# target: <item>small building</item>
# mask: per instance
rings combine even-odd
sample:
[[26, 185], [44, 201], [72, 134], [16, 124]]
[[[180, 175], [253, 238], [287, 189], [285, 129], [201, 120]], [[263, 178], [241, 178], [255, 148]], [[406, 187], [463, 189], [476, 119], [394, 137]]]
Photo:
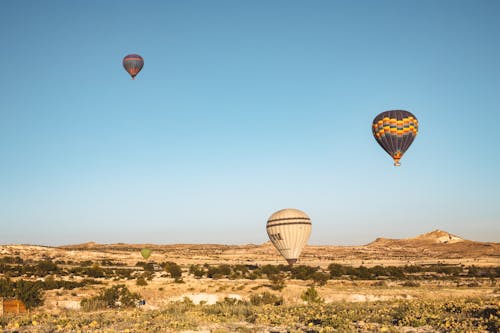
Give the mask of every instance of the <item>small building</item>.
[[27, 312], [26, 306], [25, 305], [21, 300], [13, 299], [5, 299], [1, 297], [0, 298], [0, 316], [2, 316], [8, 314], [18, 314]]

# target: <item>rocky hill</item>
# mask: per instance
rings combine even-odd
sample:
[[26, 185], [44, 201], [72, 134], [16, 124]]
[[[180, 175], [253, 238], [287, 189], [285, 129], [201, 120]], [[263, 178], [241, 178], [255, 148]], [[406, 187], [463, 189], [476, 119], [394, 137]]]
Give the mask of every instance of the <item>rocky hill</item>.
[[[409, 245], [426, 244], [451, 244], [465, 242], [470, 242], [458, 236], [449, 233], [445, 231], [437, 230], [437, 229], [431, 232], [423, 234], [413, 238], [400, 239], [378, 238], [373, 242], [368, 244], [368, 246], [391, 246], [398, 245], [396, 246], [406, 245], [411, 246]], [[478, 244], [480, 242], [473, 242]]]

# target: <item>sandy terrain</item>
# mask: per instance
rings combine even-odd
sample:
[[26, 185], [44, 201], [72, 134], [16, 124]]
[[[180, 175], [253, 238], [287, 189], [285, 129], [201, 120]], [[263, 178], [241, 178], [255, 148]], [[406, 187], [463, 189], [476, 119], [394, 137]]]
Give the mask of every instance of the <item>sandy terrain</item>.
[[[227, 298], [249, 301], [251, 295], [269, 291], [282, 297], [285, 304], [305, 304], [301, 297], [311, 284], [310, 280], [286, 280], [286, 287], [279, 292], [269, 289], [270, 280], [262, 278], [251, 279], [221, 279], [197, 278], [187, 273], [191, 264], [242, 264], [247, 265], [286, 264], [271, 244], [249, 245], [180, 244], [176, 245], [130, 244], [104, 244], [87, 243], [83, 244], [53, 247], [26, 245], [0, 245], [0, 257], [20, 257], [26, 262], [43, 260], [64, 261], [57, 266], [67, 269], [79, 266], [82, 261], [90, 261], [106, 268], [127, 268], [135, 271], [132, 279], [113, 279], [97, 278], [102, 284], [85, 286], [70, 290], [58, 289], [44, 291], [45, 304], [33, 312], [41, 314], [61, 314], [81, 312], [80, 305], [81, 300], [98, 294], [101, 289], [118, 284], [124, 284], [133, 292], [138, 292], [147, 303], [141, 307], [142, 311], [160, 311], [172, 303], [189, 299], [193, 304], [212, 305]], [[435, 231], [415, 238], [398, 240], [380, 238], [364, 246], [306, 246], [299, 264], [325, 268], [332, 263], [354, 266], [398, 266], [424, 264], [445, 264], [459, 266], [500, 267], [500, 244], [469, 241], [442, 231]], [[493, 280], [463, 277], [459, 280], [441, 279], [420, 280], [417, 287], [404, 285], [403, 281], [391, 279], [380, 281], [369, 280], [331, 279], [323, 286], [316, 286], [317, 291], [326, 304], [342, 304], [346, 302], [356, 304], [377, 304], [381, 302], [451, 300], [474, 298], [491, 300], [500, 298], [500, 291], [497, 285], [498, 276]], [[176, 283], [159, 266], [145, 286], [137, 286], [136, 277], [144, 271], [135, 264], [143, 260], [139, 251], [144, 247], [150, 247], [154, 251], [148, 261], [156, 263], [171, 261], [181, 265], [183, 272], [183, 283]], [[54, 275], [56, 279], [71, 281], [81, 281], [83, 277]], [[215, 331], [210, 325], [208, 329], [201, 327], [195, 332]], [[416, 332], [435, 332], [428, 328], [419, 328]], [[362, 322], [360, 332], [368, 331]], [[396, 331], [407, 332], [402, 326]], [[114, 266], [102, 262], [111, 262]], [[265, 327], [261, 332], [268, 332]]]

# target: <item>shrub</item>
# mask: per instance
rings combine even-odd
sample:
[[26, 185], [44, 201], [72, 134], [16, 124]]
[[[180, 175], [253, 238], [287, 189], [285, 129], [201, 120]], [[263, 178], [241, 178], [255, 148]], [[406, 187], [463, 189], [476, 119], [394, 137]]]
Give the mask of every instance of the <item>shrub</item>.
[[233, 267], [233, 271], [236, 273], [240, 273], [241, 276], [246, 276], [249, 272], [249, 268], [245, 265], [236, 265]]
[[333, 263], [328, 266], [328, 269], [330, 273], [330, 277], [340, 277], [344, 275], [346, 275], [346, 271], [345, 267], [339, 264], [335, 264]]
[[93, 262], [89, 260], [84, 261], [80, 262], [80, 266], [83, 267], [88, 267], [92, 266]]
[[304, 301], [308, 303], [323, 303], [324, 301], [319, 295], [314, 286], [310, 286], [303, 294], [302, 292], [301, 299]]
[[15, 282], [13, 282], [9, 279], [0, 279], [0, 297], [11, 298], [15, 298], [21, 300], [25, 304], [26, 308], [30, 309], [39, 306], [43, 304], [43, 300], [42, 289], [43, 283], [39, 281], [35, 282], [26, 280], [18, 280]]
[[293, 279], [308, 280], [312, 279], [314, 274], [318, 271], [319, 267], [314, 267], [303, 265], [299, 265], [297, 266], [293, 266], [291, 269], [291, 276]]
[[82, 310], [87, 311], [95, 311], [104, 309], [108, 306], [107, 305], [105, 301], [96, 297], [92, 297], [94, 298], [83, 299], [80, 303]]
[[202, 312], [209, 315], [215, 315], [227, 319], [233, 319], [242, 320], [250, 322], [255, 322], [255, 314], [253, 313], [251, 305], [246, 302], [233, 299], [229, 298], [225, 298], [223, 302], [217, 302], [216, 304], [203, 306]]
[[88, 266], [82, 267], [77, 267], [73, 268], [70, 272], [74, 274], [83, 275], [94, 278], [100, 278], [105, 277], [105, 271], [99, 265], [95, 264], [91, 267], [86, 267]]
[[146, 286], [148, 284], [146, 280], [143, 276], [141, 276], [137, 278], [136, 283], [139, 286]]
[[164, 268], [165, 271], [169, 273], [171, 278], [174, 278], [175, 282], [183, 282], [182, 279], [182, 271], [181, 267], [177, 264], [173, 262], [165, 262], [160, 265]]
[[326, 273], [320, 272], [316, 272], [312, 275], [312, 279], [317, 285], [322, 286], [326, 285], [327, 281], [328, 282], [330, 275]]
[[349, 272], [347, 273], [350, 275], [352, 275], [360, 279], [366, 280], [373, 279], [373, 277], [374, 277], [372, 272], [369, 268], [362, 266], [357, 267], [359, 268], [351, 268]]
[[0, 279], [0, 296], [3, 297], [7, 298], [11, 298], [15, 296], [14, 291], [14, 287], [12, 281], [9, 279], [11, 278], [4, 278]]
[[267, 264], [269, 265], [265, 265], [259, 268], [257, 274], [264, 274], [268, 277], [275, 275], [280, 273], [280, 270], [278, 266], [271, 265]]
[[58, 289], [63, 288], [69, 290], [84, 286], [87, 284], [95, 284], [95, 282], [99, 283], [98, 281], [94, 280], [89, 281], [88, 279], [80, 282], [70, 281], [61, 280], [57, 280], [51, 275], [47, 277], [46, 277], [44, 281], [40, 283], [42, 289], [47, 290]]
[[49, 274], [53, 274], [59, 271], [58, 266], [54, 263], [53, 262], [48, 260], [44, 260], [37, 263], [36, 268], [36, 273], [40, 276], [44, 276]]
[[115, 269], [114, 272], [118, 278], [125, 279], [132, 279], [131, 273], [134, 272], [134, 271], [130, 269]]
[[282, 305], [283, 303], [283, 298], [276, 295], [268, 292], [264, 292], [264, 293], [256, 295], [251, 295], [250, 298], [250, 302], [252, 305], [259, 306], [267, 304], [276, 305], [274, 306]]
[[23, 260], [22, 258], [18, 256], [14, 257], [5, 256], [1, 258], [0, 259], [0, 263], [13, 264], [23, 264]]
[[154, 263], [150, 262], [146, 263], [143, 267], [144, 271], [149, 272], [154, 272]]
[[274, 274], [268, 277], [271, 283], [270, 288], [273, 290], [280, 290], [280, 291], [285, 288], [285, 275], [282, 273], [277, 273], [279, 274]]
[[102, 290], [99, 295], [89, 298], [84, 299], [80, 302], [82, 309], [89, 311], [94, 310], [108, 308], [135, 307], [140, 300], [141, 300], [141, 296], [137, 293], [131, 293], [125, 285], [117, 285], [106, 289]]
[[229, 265], [225, 264], [220, 264], [222, 265], [214, 266], [210, 266], [207, 271], [207, 277], [216, 279], [224, 277], [228, 277], [231, 273], [231, 268]]
[[405, 274], [402, 268], [393, 266], [391, 266], [386, 268], [387, 276], [394, 278], [400, 279], [405, 278]]
[[196, 278], [202, 278], [205, 274], [205, 270], [202, 266], [198, 265], [191, 265], [189, 269], [189, 274], [191, 274]]

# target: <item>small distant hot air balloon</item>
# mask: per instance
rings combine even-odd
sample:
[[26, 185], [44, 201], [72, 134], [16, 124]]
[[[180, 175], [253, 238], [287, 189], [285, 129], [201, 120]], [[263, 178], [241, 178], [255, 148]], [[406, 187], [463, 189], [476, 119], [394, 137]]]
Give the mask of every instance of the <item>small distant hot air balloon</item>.
[[123, 60], [123, 65], [126, 71], [131, 75], [132, 79], [135, 79], [135, 77], [141, 70], [143, 68], [144, 62], [143, 58], [139, 55], [135, 54], [130, 54], [126, 56], [125, 56]]
[[147, 260], [150, 256], [152, 252], [152, 250], [147, 248], [145, 248], [141, 250], [141, 254], [144, 259]]
[[297, 209], [284, 209], [276, 212], [269, 217], [266, 228], [270, 240], [279, 252], [287, 261], [291, 265], [295, 263], [307, 242], [311, 232], [311, 220], [307, 214]]
[[395, 166], [400, 166], [400, 159], [412, 143], [418, 132], [418, 119], [411, 113], [404, 110], [389, 110], [381, 113], [374, 118], [372, 125], [373, 134], [376, 140], [385, 151], [393, 158]]

